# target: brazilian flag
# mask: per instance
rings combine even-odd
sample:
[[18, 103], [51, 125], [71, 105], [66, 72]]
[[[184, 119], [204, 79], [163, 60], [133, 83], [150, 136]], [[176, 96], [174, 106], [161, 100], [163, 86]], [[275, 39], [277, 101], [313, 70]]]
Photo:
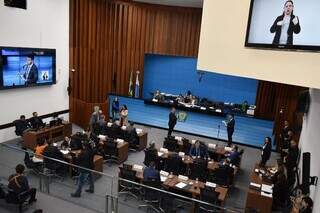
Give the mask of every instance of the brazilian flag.
[[134, 89], [133, 85], [133, 81], [132, 77], [133, 79], [133, 74], [131, 70], [130, 76], [129, 85], [129, 89], [128, 93], [129, 97], [132, 97], [133, 95]]

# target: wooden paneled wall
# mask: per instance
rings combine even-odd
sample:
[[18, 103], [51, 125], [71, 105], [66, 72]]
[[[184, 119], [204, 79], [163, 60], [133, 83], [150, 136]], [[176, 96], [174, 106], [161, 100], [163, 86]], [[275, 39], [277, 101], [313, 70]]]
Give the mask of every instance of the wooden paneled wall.
[[137, 3], [130, 1], [92, 0], [70, 0], [70, 83], [71, 89], [70, 100], [71, 120], [82, 127], [86, 127], [88, 123], [88, 112], [92, 111], [93, 102], [101, 105], [106, 104], [106, 94], [111, 92], [127, 96], [129, 84], [130, 72], [140, 70], [140, 85], [142, 90], [144, 58], [145, 53], [150, 53], [197, 57], [198, 51], [202, 11], [201, 9], [163, 6], [147, 4]]
[[256, 100], [256, 104], [257, 108], [255, 113], [256, 117], [266, 119], [274, 120], [274, 133], [276, 142], [279, 142], [280, 138], [280, 132], [284, 125], [285, 120], [289, 121], [290, 125], [293, 129], [295, 133], [295, 139], [299, 142], [300, 133], [301, 129], [300, 128], [302, 125], [301, 114], [296, 112], [299, 94], [299, 93], [307, 88], [277, 83], [273, 82], [259, 81]]

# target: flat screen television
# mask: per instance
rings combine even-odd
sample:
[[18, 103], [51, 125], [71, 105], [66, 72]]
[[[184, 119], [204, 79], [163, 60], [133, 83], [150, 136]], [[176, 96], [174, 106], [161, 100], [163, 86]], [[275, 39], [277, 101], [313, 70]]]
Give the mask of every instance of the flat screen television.
[[44, 85], [51, 85], [56, 83], [56, 49], [29, 48], [11, 47], [0, 47], [0, 89], [8, 89]]
[[245, 47], [270, 48], [294, 50], [307, 50], [320, 51], [320, 23], [318, 15], [320, 8], [320, 0], [251, 0], [247, 29]]

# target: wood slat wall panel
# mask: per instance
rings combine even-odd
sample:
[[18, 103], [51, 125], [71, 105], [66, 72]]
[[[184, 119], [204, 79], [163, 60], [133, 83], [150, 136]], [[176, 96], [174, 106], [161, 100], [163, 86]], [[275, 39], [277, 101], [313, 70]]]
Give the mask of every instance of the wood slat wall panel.
[[145, 53], [163, 54], [196, 57], [198, 53], [198, 49], [200, 33], [201, 15], [201, 9], [193, 8], [172, 7], [139, 3], [129, 1], [113, 0], [70, 0], [70, 70], [75, 68], [75, 72], [70, 72], [70, 81], [72, 91], [70, 97], [70, 114], [71, 120], [83, 127], [87, 126], [94, 103], [101, 104], [106, 104], [105, 98], [107, 93], [114, 92], [123, 95], [127, 95], [128, 91], [130, 72], [133, 71], [133, 81], [135, 81], [135, 76], [136, 70], [140, 70], [140, 95], [142, 90], [144, 58]]

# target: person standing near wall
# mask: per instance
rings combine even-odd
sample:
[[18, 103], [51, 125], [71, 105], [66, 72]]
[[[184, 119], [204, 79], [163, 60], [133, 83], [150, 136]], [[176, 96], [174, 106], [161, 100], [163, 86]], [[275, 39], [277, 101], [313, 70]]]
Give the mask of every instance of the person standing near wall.
[[120, 110], [119, 103], [119, 98], [117, 97], [115, 97], [112, 103], [112, 121], [114, 122], [116, 120], [119, 113], [119, 108]]

